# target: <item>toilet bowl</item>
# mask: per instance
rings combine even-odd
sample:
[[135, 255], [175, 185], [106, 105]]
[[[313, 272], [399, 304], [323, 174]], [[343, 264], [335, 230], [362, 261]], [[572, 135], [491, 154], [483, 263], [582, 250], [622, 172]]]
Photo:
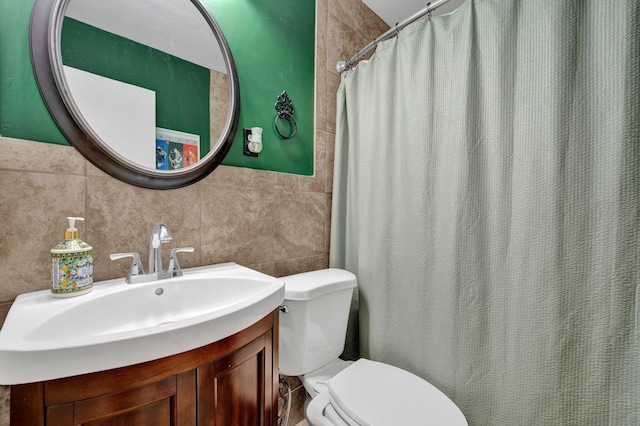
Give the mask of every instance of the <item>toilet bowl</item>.
[[360, 359], [354, 362], [341, 360], [339, 356], [344, 350], [347, 324], [353, 290], [357, 284], [356, 277], [350, 272], [338, 269], [325, 269], [281, 278], [285, 283], [285, 298], [283, 312], [280, 317], [280, 334], [279, 338], [280, 374], [292, 376], [300, 376], [308, 395], [305, 405], [305, 415], [310, 426], [373, 426], [428, 425], [468, 426], [462, 411], [446, 395], [424, 379], [394, 366], [366, 359]]

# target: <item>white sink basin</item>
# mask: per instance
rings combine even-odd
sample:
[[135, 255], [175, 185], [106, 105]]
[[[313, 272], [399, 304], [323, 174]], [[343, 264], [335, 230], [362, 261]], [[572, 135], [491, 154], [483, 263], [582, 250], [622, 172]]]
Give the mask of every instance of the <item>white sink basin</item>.
[[23, 294], [17, 297], [0, 332], [0, 384], [9, 385], [42, 381], [126, 366], [161, 358], [197, 348], [227, 337], [253, 324], [278, 307], [284, 301], [284, 283], [277, 279], [232, 263], [186, 269], [183, 277], [137, 284], [126, 284], [123, 279], [95, 283], [92, 293], [68, 299], [54, 299], [48, 290]]

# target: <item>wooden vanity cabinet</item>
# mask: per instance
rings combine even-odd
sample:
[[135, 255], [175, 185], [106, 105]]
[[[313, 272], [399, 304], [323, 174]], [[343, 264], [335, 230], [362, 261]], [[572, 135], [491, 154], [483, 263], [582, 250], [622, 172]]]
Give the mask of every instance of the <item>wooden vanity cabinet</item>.
[[255, 324], [223, 340], [180, 354], [132, 366], [67, 378], [11, 387], [11, 425], [29, 426], [34, 425], [66, 426], [77, 425], [103, 426], [110, 425], [152, 426], [175, 425], [224, 426], [277, 426], [278, 366], [278, 309]]

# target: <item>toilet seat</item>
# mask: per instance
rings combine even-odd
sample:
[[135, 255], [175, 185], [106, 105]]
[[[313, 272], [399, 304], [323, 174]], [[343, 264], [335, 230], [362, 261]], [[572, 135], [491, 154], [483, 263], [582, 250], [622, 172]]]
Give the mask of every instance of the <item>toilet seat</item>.
[[426, 381], [406, 371], [390, 365], [364, 359], [360, 359], [327, 381], [327, 391], [321, 392], [311, 403], [309, 409], [317, 412], [317, 406], [329, 403], [341, 416], [347, 424], [364, 426], [429, 425], [468, 426], [465, 417], [456, 405], [442, 392]]

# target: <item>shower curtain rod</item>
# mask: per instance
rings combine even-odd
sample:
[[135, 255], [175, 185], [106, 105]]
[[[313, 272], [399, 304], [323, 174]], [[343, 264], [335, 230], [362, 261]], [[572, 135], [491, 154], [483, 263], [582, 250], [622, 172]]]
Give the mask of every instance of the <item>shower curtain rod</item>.
[[355, 62], [356, 62], [368, 52], [377, 46], [378, 42], [385, 40], [399, 33], [403, 28], [426, 15], [430, 15], [433, 11], [452, 0], [437, 0], [432, 3], [427, 3], [427, 6], [394, 26], [368, 44], [347, 60], [337, 62], [336, 67], [339, 74], [350, 69]]

